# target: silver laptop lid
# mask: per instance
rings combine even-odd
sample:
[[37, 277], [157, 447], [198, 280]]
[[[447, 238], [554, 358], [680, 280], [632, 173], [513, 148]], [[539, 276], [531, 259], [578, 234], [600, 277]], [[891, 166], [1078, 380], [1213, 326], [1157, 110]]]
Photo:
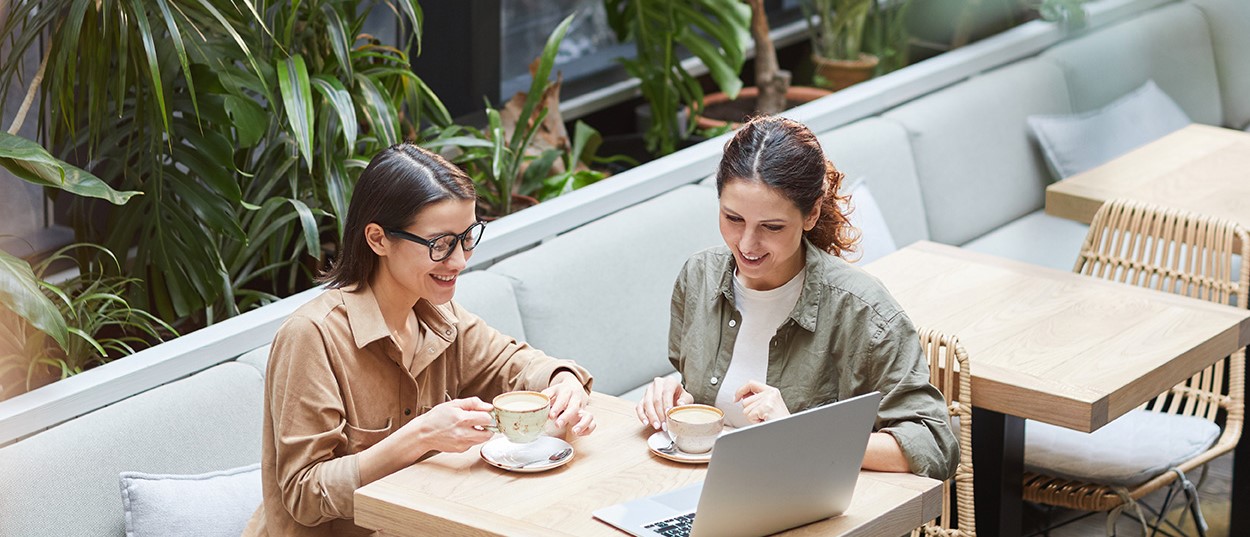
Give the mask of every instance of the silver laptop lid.
[[789, 417], [732, 431], [717, 440], [702, 489], [691, 536], [745, 536], [769, 534], [843, 513], [850, 503], [868, 441], [882, 396], [878, 391], [800, 412]]

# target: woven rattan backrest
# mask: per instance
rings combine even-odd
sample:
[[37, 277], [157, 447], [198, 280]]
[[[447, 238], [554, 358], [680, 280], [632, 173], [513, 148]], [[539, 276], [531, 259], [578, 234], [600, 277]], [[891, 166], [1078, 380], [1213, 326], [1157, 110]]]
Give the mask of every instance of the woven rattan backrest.
[[[967, 353], [956, 337], [921, 328], [919, 332], [920, 341], [929, 363], [930, 381], [942, 393], [952, 420], [957, 417], [959, 421], [960, 464], [953, 479], [944, 484], [941, 524], [929, 526], [923, 529], [927, 535], [954, 536], [966, 536], [971, 537], [975, 535], [975, 515], [973, 499], [972, 431], [971, 378]], [[950, 488], [953, 481], [957, 497], [957, 530], [952, 523]]]
[[[1157, 206], [1133, 200], [1112, 200], [1105, 203], [1095, 215], [1073, 270], [1082, 274], [1245, 308], [1250, 284], [1250, 260], [1246, 260], [1250, 247], [1246, 230], [1229, 221]], [[1220, 361], [1152, 401], [1147, 407], [1160, 411], [1205, 417], [1214, 421], [1220, 405], [1240, 416], [1242, 409], [1244, 369], [1244, 350], [1226, 360]], [[1233, 254], [1242, 256], [1241, 270], [1233, 272]], [[1224, 399], [1225, 367], [1232, 380]]]

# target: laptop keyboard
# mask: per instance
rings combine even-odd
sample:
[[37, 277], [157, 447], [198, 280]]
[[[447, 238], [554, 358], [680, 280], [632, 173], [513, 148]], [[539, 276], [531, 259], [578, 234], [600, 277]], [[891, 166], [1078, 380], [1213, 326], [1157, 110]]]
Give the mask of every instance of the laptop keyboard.
[[653, 523], [644, 527], [666, 537], [687, 537], [690, 533], [695, 513], [691, 513], [675, 517]]

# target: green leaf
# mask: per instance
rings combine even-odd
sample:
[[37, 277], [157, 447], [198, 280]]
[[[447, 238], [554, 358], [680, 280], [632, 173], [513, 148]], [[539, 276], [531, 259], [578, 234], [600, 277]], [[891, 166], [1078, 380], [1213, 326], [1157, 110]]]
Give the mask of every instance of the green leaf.
[[116, 191], [96, 176], [55, 158], [35, 142], [0, 131], [0, 165], [21, 179], [37, 185], [55, 188], [82, 196], [103, 199], [117, 205], [125, 204], [132, 196], [143, 194], [137, 191]]
[[132, 15], [139, 27], [141, 40], [144, 48], [153, 90], [156, 96], [163, 124], [166, 131], [172, 133], [169, 122], [170, 117], [166, 107], [164, 86], [162, 81], [156, 48], [151, 28], [143, 5], [140, 0], [131, 0], [133, 11]]
[[382, 93], [373, 80], [357, 72], [355, 79], [359, 85], [365, 97], [365, 110], [370, 124], [373, 128], [372, 132], [384, 145], [388, 146], [399, 143], [400, 139], [397, 122], [397, 113], [392, 105], [388, 95]]
[[421, 48], [423, 32], [423, 12], [417, 0], [398, 0], [401, 9], [408, 18], [412, 28], [413, 34], [416, 40], [418, 55], [421, 55]]
[[329, 101], [337, 113], [346, 143], [346, 151], [349, 155], [355, 151], [358, 123], [352, 97], [345, 87], [338, 79], [323, 75], [317, 75], [312, 78], [311, 82], [321, 95]]
[[308, 252], [315, 257], [321, 259], [321, 253], [319, 233], [316, 219], [306, 204], [299, 200], [295, 199], [288, 199], [289, 203], [293, 206], [299, 216], [305, 243]]
[[279, 86], [285, 111], [291, 128], [308, 168], [313, 169], [313, 106], [308, 72], [302, 55], [296, 54], [277, 64]]
[[255, 147], [264, 135], [268, 124], [268, 119], [263, 108], [251, 99], [234, 95], [227, 95], [224, 100], [224, 108], [235, 129], [239, 145], [244, 148]]
[[166, 28], [170, 35], [166, 41], [172, 42], [182, 67], [188, 90], [196, 116], [199, 117], [199, 108], [191, 67], [187, 55], [185, 44], [178, 26], [169, 7], [167, 0], [155, 0], [165, 22]]
[[328, 3], [321, 6], [326, 18], [326, 25], [329, 35], [330, 48], [338, 62], [339, 67], [348, 78], [354, 77], [353, 65], [349, 52], [351, 44], [341, 15], [336, 5]]
[[68, 335], [66, 321], [54, 303], [41, 292], [39, 282], [28, 263], [3, 251], [0, 251], [0, 303], [27, 321], [32, 326], [55, 339], [62, 349], [66, 348]]
[[532, 119], [535, 108], [542, 98], [561, 42], [575, 15], [568, 15], [549, 36], [540, 57], [539, 65], [535, 71], [513, 134], [512, 147], [514, 151], [518, 149], [518, 141], [528, 136], [525, 131], [536, 129], [542, 121]]

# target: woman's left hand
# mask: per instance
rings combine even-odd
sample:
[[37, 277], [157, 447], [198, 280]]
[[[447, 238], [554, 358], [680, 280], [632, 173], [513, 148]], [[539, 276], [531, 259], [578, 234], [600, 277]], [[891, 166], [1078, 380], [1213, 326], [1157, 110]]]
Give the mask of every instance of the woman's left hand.
[[746, 418], [753, 423], [758, 423], [781, 418], [791, 415], [778, 389], [755, 380], [750, 380], [735, 392], [735, 402], [739, 402], [743, 407], [743, 412]]
[[541, 391], [551, 399], [549, 418], [554, 420], [557, 428], [564, 429], [566, 425], [573, 423], [571, 431], [578, 436], [584, 436], [590, 434], [596, 427], [593, 414], [586, 408], [589, 402], [589, 395], [578, 378], [573, 374], [567, 371], [561, 371], [554, 376], [548, 388]]

